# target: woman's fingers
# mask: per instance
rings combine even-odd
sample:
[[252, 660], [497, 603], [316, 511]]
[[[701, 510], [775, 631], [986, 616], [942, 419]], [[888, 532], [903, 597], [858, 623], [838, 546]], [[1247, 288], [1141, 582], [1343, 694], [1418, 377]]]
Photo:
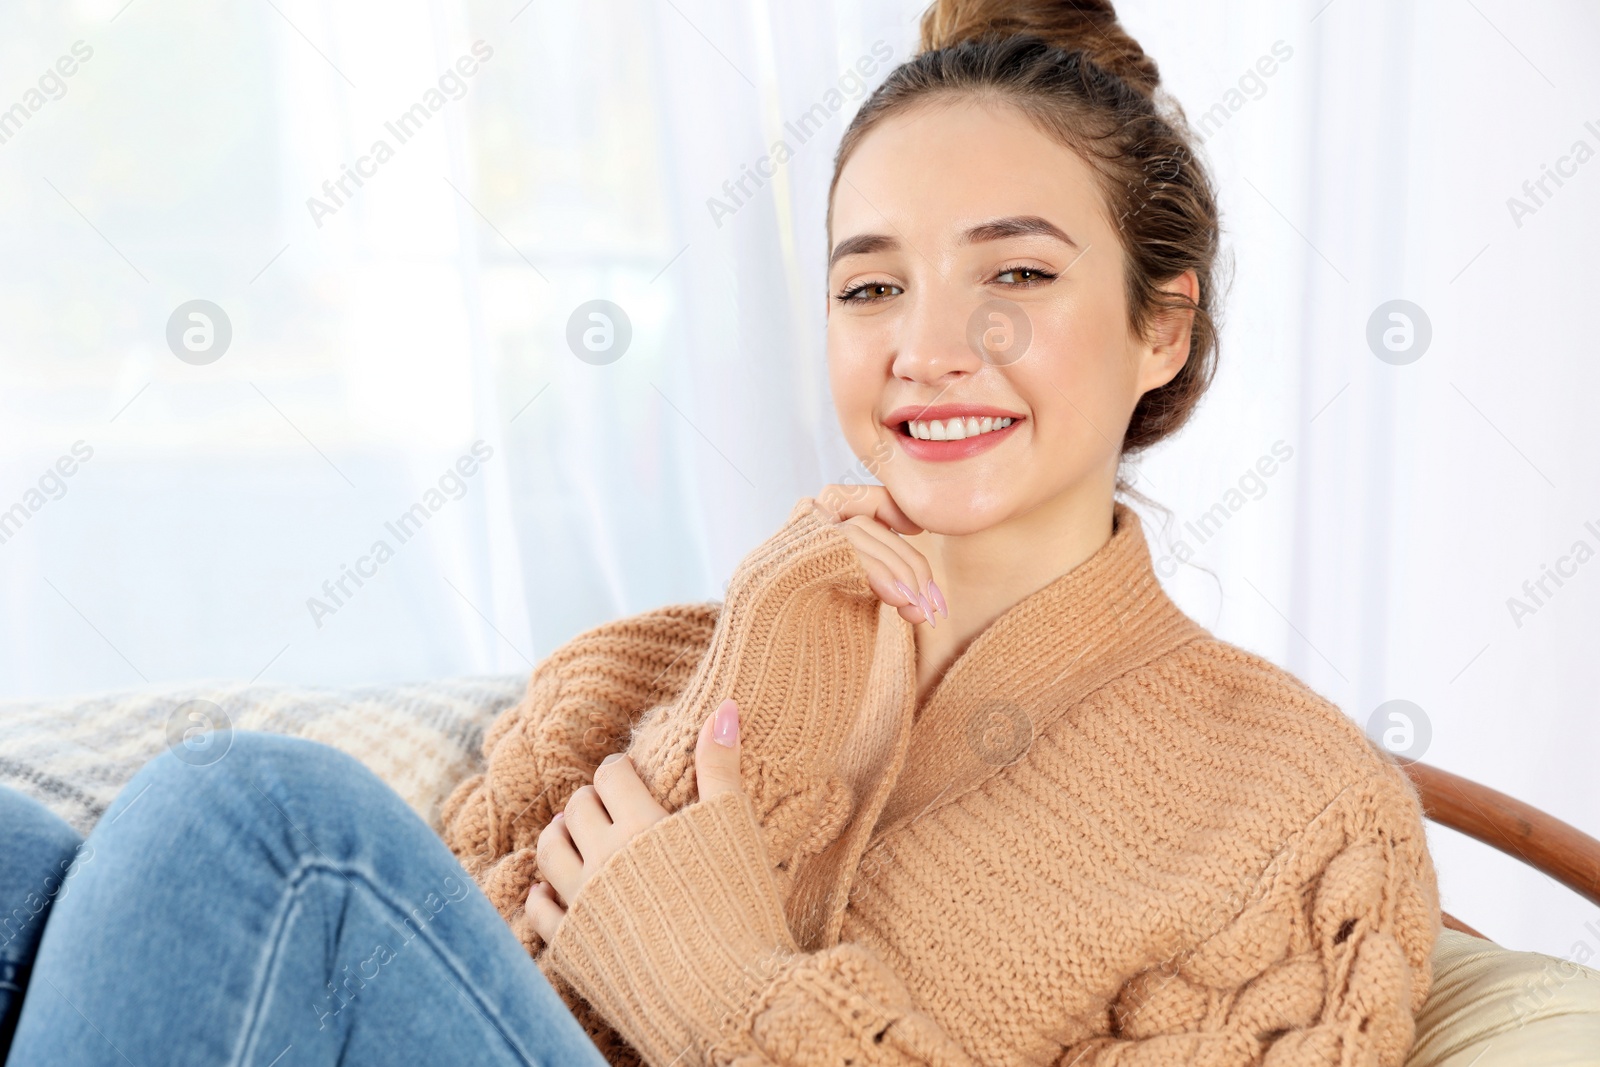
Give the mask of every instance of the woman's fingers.
[[869, 584], [880, 600], [896, 608], [902, 617], [913, 624], [927, 621], [927, 613], [921, 601], [903, 579], [897, 576], [891, 567], [875, 556], [858, 548], [857, 554], [867, 575]]
[[949, 614], [943, 598], [933, 581], [931, 568], [923, 554], [903, 539], [922, 531], [899, 507], [885, 487], [829, 485], [814, 499], [820, 511], [841, 527], [861, 559], [874, 590], [884, 602], [895, 607], [908, 622], [925, 622], [937, 626], [935, 613]]
[[922, 532], [922, 528], [909, 519], [893, 500], [886, 487], [878, 486], [832, 484], [827, 486], [814, 499], [835, 523], [859, 516], [869, 517], [902, 534], [913, 535]]
[[538, 865], [555, 899], [569, 905], [588, 877], [630, 838], [667, 814], [640, 779], [628, 758], [620, 753], [597, 768], [593, 784], [585, 784], [573, 792], [565, 806], [540, 833], [534, 850]]
[[539, 881], [532, 886], [525, 904], [525, 912], [542, 939], [548, 944], [554, 937], [556, 930], [565, 916], [565, 910], [557, 900], [552, 886], [547, 882]]
[[535, 855], [539, 869], [558, 896], [562, 895], [558, 887], [565, 886], [571, 888], [582, 884], [583, 860], [565, 825], [564, 813], [558, 813], [540, 834], [535, 847]]
[[610, 829], [613, 822], [595, 786], [587, 784], [578, 788], [569, 798], [563, 812], [568, 835], [582, 856], [582, 847], [579, 842], [594, 840], [596, 836]]
[[615, 754], [606, 758], [596, 770], [593, 777], [594, 788], [613, 824], [618, 825], [630, 836], [668, 815], [641, 779], [627, 754]]
[[928, 573], [926, 562], [917, 551], [898, 539], [897, 535], [863, 517], [857, 517], [841, 524], [841, 530], [856, 550], [874, 590], [884, 602], [901, 610], [901, 616], [911, 622], [932, 621], [934, 609], [925, 592], [927, 581], [923, 575]]
[[925, 556], [900, 535], [867, 517], [856, 517], [845, 521], [844, 527], [857, 529], [870, 538], [869, 547], [879, 548], [888, 554], [887, 560], [897, 576], [920, 595], [926, 596], [928, 584], [933, 578], [932, 569]]

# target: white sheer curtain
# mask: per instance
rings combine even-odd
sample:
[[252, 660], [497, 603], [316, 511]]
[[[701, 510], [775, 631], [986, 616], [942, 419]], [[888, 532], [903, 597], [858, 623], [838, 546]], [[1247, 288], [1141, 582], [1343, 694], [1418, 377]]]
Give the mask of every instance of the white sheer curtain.
[[[584, 626], [671, 601], [716, 597], [736, 561], [779, 524], [796, 497], [859, 471], [835, 431], [822, 354], [824, 201], [836, 139], [867, 89], [913, 50], [919, 2], [632, 0], [556, 5], [468, 0], [367, 4], [84, 0], [0, 9], [0, 116], [0, 138], [0, 517], [0, 589], [0, 696], [48, 696], [214, 676], [334, 684], [522, 670]], [[1137, 464], [1138, 486], [1172, 513], [1149, 516], [1154, 550], [1173, 595], [1213, 631], [1286, 666], [1365, 727], [1388, 701], [1408, 700], [1418, 754], [1600, 832], [1593, 642], [1600, 629], [1600, 566], [1572, 563], [1575, 541], [1600, 549], [1600, 469], [1589, 417], [1599, 380], [1586, 327], [1600, 172], [1574, 145], [1600, 151], [1600, 76], [1588, 57], [1600, 15], [1578, 0], [1526, 7], [1499, 0], [1126, 2], [1123, 16], [1207, 139], [1234, 263], [1218, 381], [1190, 429]], [[1595, 908], [1446, 831], [1434, 832], [1448, 908], [1506, 942], [1566, 955], [1600, 951]], [[231, 346], [213, 363], [183, 362], [167, 344], [168, 318], [194, 299], [212, 300], [232, 322]], [[1368, 343], [1369, 321], [1394, 299], [1423, 308], [1432, 342], [1414, 362], [1385, 362]], [[622, 317], [588, 318], [588, 303], [607, 300], [627, 317], [627, 348], [575, 355], [568, 328], [621, 332]]]
[[[1285, 665], [1361, 723], [1429, 762], [1500, 788], [1600, 837], [1595, 638], [1600, 632], [1600, 569], [1574, 560], [1600, 550], [1600, 462], [1591, 419], [1600, 382], [1591, 330], [1595, 235], [1600, 232], [1600, 163], [1579, 163], [1600, 152], [1600, 75], [1589, 54], [1600, 35], [1600, 9], [1576, 1], [1524, 6], [1494, 0], [1356, 1], [1172, 5], [1150, 2], [1120, 5], [1196, 122], [1211, 115], [1206, 148], [1219, 182], [1236, 269], [1217, 385], [1192, 428], [1144, 464], [1144, 488], [1174, 512], [1172, 541], [1187, 540], [1199, 567], [1177, 567], [1171, 585], [1187, 608], [1216, 632]], [[1506, 943], [1585, 961], [1600, 956], [1600, 912], [1550, 880], [1445, 829], [1430, 830], [1446, 908]], [[1405, 329], [1383, 309], [1397, 299], [1418, 306], [1411, 325], [1430, 324], [1430, 344], [1397, 353], [1369, 343], [1370, 324]], [[1548, 580], [1534, 616], [1507, 606], [1565, 557], [1563, 585]], [[1293, 452], [1268, 478], [1247, 475], [1278, 441]], [[1550, 167], [1560, 177], [1528, 193]]]

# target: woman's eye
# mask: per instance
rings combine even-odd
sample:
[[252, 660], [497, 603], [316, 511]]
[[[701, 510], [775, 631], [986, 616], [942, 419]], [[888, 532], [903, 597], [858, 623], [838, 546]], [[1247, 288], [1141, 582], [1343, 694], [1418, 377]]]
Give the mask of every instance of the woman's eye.
[[1036, 283], [1052, 279], [1056, 276], [1039, 268], [1023, 267], [1016, 267], [1004, 271], [997, 276], [996, 280], [1009, 285], [1025, 285], [1031, 283]]
[[903, 293], [903, 289], [890, 283], [876, 282], [870, 282], [851, 287], [840, 293], [838, 299], [842, 302], [868, 302]]

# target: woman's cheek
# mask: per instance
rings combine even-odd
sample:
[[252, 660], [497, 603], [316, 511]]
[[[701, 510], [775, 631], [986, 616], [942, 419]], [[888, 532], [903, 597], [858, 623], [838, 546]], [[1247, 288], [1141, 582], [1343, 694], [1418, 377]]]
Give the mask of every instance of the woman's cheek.
[[871, 448], [877, 439], [876, 409], [881, 398], [882, 379], [872, 361], [862, 353], [846, 350], [830, 345], [830, 372], [835, 410], [839, 413], [847, 441], [858, 455]]

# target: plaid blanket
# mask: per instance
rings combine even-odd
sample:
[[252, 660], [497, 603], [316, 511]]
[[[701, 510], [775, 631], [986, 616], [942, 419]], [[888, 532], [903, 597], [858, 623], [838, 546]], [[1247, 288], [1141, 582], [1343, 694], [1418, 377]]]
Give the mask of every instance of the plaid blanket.
[[482, 735], [501, 710], [519, 700], [527, 684], [525, 673], [353, 688], [311, 688], [274, 685], [231, 684], [158, 687], [39, 702], [0, 702], [0, 783], [36, 798], [86, 835], [122, 787], [144, 763], [171, 746], [189, 761], [210, 761], [224, 753], [232, 730], [263, 731], [304, 737], [326, 743], [362, 760], [436, 830], [440, 805], [456, 783], [480, 769]]

